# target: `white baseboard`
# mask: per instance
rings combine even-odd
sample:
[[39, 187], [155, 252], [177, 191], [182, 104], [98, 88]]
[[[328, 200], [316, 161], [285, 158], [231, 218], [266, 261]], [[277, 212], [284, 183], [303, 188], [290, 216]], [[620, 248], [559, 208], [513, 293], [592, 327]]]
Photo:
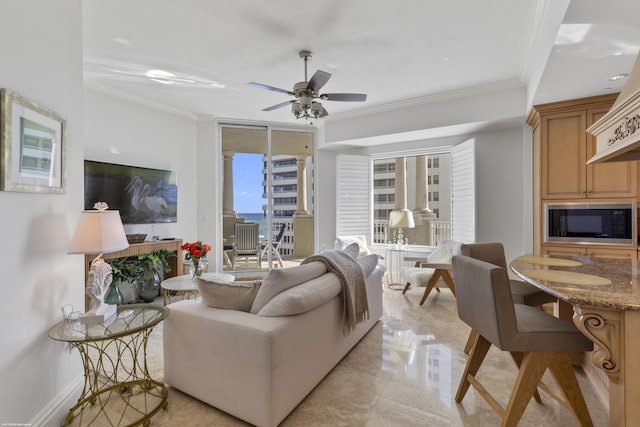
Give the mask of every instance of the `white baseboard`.
[[84, 376], [82, 375], [72, 381], [53, 399], [30, 421], [30, 425], [34, 427], [41, 427], [60, 426], [68, 413], [69, 409], [75, 405], [82, 390], [84, 383]]

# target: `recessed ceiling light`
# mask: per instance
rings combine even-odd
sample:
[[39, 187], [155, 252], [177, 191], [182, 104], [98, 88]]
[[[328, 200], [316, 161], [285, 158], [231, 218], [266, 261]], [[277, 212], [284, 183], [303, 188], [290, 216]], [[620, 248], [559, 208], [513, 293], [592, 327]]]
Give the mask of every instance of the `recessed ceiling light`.
[[608, 78], [609, 81], [614, 81], [621, 80], [629, 76], [627, 75], [629, 74], [619, 74]]

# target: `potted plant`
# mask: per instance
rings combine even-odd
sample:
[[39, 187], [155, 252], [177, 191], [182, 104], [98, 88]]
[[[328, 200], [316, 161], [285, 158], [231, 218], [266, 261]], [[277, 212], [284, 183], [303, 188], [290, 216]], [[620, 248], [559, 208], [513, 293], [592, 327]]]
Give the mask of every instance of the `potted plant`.
[[128, 303], [137, 302], [140, 298], [145, 302], [152, 302], [159, 293], [160, 283], [165, 272], [172, 271], [167, 261], [168, 256], [176, 256], [176, 253], [166, 250], [159, 250], [152, 253], [113, 259], [107, 261], [112, 266], [114, 286], [118, 286], [123, 296], [123, 302]]

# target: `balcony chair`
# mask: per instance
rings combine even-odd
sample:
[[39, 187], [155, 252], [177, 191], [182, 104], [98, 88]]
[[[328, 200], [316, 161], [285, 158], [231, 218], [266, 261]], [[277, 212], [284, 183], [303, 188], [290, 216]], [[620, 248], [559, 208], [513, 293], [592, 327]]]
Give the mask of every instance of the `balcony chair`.
[[232, 269], [235, 269], [237, 260], [239, 256], [244, 256], [247, 261], [249, 256], [256, 256], [256, 265], [258, 269], [261, 269], [261, 248], [259, 236], [259, 223], [235, 223], [234, 236], [232, 247], [233, 252], [232, 263]]
[[[509, 278], [509, 281], [513, 302], [517, 304], [523, 304], [534, 307], [540, 307], [546, 303], [552, 303], [557, 301], [556, 297], [543, 291], [539, 288], [533, 285], [523, 281]], [[483, 243], [465, 244], [461, 246], [461, 254], [467, 256], [492, 264], [496, 265], [508, 271], [504, 249], [503, 245], [498, 242], [491, 242], [487, 243]], [[465, 353], [469, 353], [472, 344], [475, 338], [473, 329], [469, 336], [465, 349]]]
[[[592, 351], [593, 345], [573, 324], [557, 318], [539, 309], [522, 304], [514, 304], [507, 272], [504, 268], [460, 254], [452, 259], [457, 291], [456, 300], [460, 319], [477, 332], [476, 336], [455, 397], [456, 402], [461, 403], [471, 384], [478, 392], [501, 417], [501, 426], [513, 426], [517, 425], [531, 398], [539, 387], [546, 391], [574, 414], [581, 426], [593, 426], [592, 422], [569, 357], [569, 352]], [[476, 375], [492, 344], [501, 350], [510, 352], [519, 367], [519, 372], [505, 410], [479, 382]], [[560, 393], [555, 392], [540, 381], [548, 367], [560, 389]]]
[[277, 260], [279, 264], [280, 268], [283, 268], [283, 261], [279, 252], [279, 248], [284, 238], [285, 231], [287, 227], [287, 223], [282, 223], [279, 231], [277, 235], [270, 241], [266, 241], [261, 244], [261, 250], [260, 259], [268, 252], [266, 251], [271, 251]]

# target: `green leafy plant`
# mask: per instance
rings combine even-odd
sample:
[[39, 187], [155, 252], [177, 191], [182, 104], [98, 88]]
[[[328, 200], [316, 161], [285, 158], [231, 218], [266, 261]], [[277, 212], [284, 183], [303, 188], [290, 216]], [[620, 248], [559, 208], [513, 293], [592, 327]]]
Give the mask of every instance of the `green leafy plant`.
[[161, 249], [152, 253], [113, 259], [106, 261], [111, 265], [112, 269], [113, 280], [129, 281], [132, 282], [140, 280], [147, 269], [152, 268], [158, 271], [167, 272], [172, 271], [166, 259], [171, 256], [176, 256], [176, 253], [165, 249]]

